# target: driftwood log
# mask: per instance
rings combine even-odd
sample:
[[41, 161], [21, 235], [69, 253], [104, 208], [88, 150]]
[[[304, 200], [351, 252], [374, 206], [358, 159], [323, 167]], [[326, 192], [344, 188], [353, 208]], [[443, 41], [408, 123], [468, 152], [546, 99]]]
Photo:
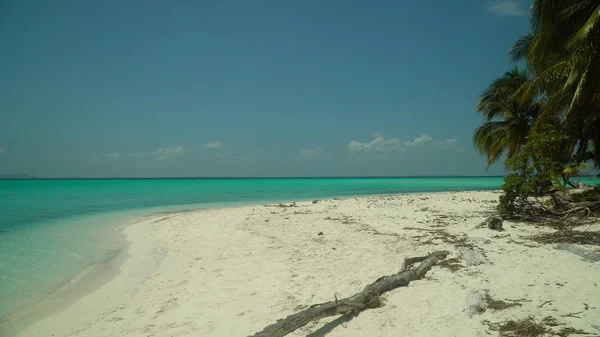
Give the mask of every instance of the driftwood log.
[[[381, 277], [371, 284], [365, 287], [363, 291], [347, 298], [313, 305], [306, 309], [279, 320], [275, 323], [266, 327], [261, 331], [250, 337], [282, 337], [311, 322], [325, 317], [352, 313], [356, 316], [362, 311], [371, 308], [376, 308], [382, 305], [380, 295], [399, 287], [408, 286], [411, 281], [421, 279], [437, 262], [446, 258], [449, 253], [448, 251], [436, 251], [424, 257], [415, 257], [405, 259], [399, 272], [395, 274]], [[420, 262], [420, 264], [413, 269], [413, 265]]]

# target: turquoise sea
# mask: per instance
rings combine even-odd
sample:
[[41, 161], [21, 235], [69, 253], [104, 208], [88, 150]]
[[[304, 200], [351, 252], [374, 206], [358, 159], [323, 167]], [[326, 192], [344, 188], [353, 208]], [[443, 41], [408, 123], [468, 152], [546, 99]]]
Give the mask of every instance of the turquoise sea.
[[117, 227], [162, 212], [208, 207], [220, 207], [228, 205], [255, 204], [267, 201], [296, 201], [317, 198], [404, 193], [464, 190], [482, 190], [499, 189], [503, 181], [503, 177], [408, 177], [404, 178], [291, 178], [257, 179], [118, 179], [94, 180], [0, 180], [0, 323], [9, 320], [12, 315], [47, 298], [81, 271], [100, 261], [109, 260], [125, 250], [123, 243], [119, 238]]

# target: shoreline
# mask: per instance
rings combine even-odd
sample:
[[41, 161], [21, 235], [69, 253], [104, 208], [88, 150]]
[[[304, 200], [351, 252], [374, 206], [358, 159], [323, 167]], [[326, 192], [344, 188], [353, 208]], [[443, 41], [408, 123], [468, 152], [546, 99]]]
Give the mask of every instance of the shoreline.
[[[25, 308], [15, 313], [0, 323], [0, 327], [4, 326], [7, 336], [20, 336], [21, 331], [34, 324], [67, 308], [104, 285], [118, 276], [120, 267], [131, 257], [128, 252], [133, 242], [126, 237], [125, 230], [129, 227], [146, 221], [161, 221], [183, 215], [187, 213], [233, 209], [249, 207], [272, 206], [277, 208], [279, 204], [310, 202], [317, 200], [321, 201], [408, 195], [420, 195], [454, 193], [458, 191], [445, 190], [432, 192], [412, 192], [381, 194], [362, 194], [331, 197], [321, 199], [307, 198], [279, 200], [259, 200], [246, 203], [242, 201], [208, 203], [204, 204], [190, 204], [161, 206], [116, 212], [127, 214], [131, 212], [137, 219], [114, 227], [119, 234], [118, 240], [125, 242], [119, 254], [110, 258], [92, 262], [67, 279], [45, 298], [37, 302], [31, 307]], [[475, 189], [471, 190], [467, 189], [458, 192], [486, 192], [499, 193], [498, 189]], [[186, 207], [185, 209], [172, 211], [159, 211], [155, 209]]]
[[[72, 305], [82, 298], [91, 293], [118, 276], [120, 267], [130, 258], [129, 250], [132, 243], [124, 232], [127, 227], [146, 221], [159, 221], [189, 213], [205, 211], [233, 209], [247, 207], [267, 206], [271, 202], [273, 207], [283, 203], [310, 202], [314, 200], [340, 200], [362, 198], [407, 195], [455, 193], [450, 190], [431, 192], [412, 192], [381, 194], [367, 194], [347, 195], [320, 199], [306, 198], [283, 200], [258, 200], [246, 203], [242, 201], [208, 203], [204, 204], [194, 204], [172, 205], [121, 211], [114, 214], [126, 214], [128, 218], [135, 214], [136, 220], [129, 220], [124, 224], [117, 225], [113, 228], [118, 232], [117, 240], [123, 242], [118, 253], [114, 256], [91, 262], [80, 270], [68, 278], [47, 296], [27, 307], [13, 313], [0, 323], [0, 328], [9, 336], [19, 336], [21, 330], [65, 309]], [[185, 207], [185, 209], [170, 211], [159, 211], [155, 209], [172, 208], [178, 208]], [[498, 190], [479, 190], [475, 189], [462, 191], [465, 192], [494, 191]], [[112, 212], [108, 216], [115, 216]]]
[[[456, 248], [437, 238], [420, 237], [432, 228], [434, 218], [441, 223], [456, 218], [472, 227], [490, 212], [498, 191], [425, 192], [321, 199], [315, 205], [310, 201], [296, 201], [296, 206], [281, 207], [278, 203], [208, 209], [197, 209], [157, 215], [123, 226], [121, 230], [129, 244], [118, 273], [94, 289], [89, 288], [74, 302], [28, 325], [15, 335], [25, 337], [46, 335], [51, 331], [58, 336], [85, 336], [136, 335], [140, 332], [159, 335], [248, 335], [294, 311], [295, 306], [330, 300], [331, 293], [350, 294], [377, 278], [395, 269], [403, 256], [414, 256], [434, 248], [430, 244], [447, 248]], [[454, 236], [473, 230], [462, 225], [448, 225], [447, 232]], [[290, 336], [303, 336], [317, 328], [313, 323]], [[466, 324], [467, 336], [480, 329], [471, 324]], [[238, 323], [236, 328], [223, 323], [224, 316]], [[477, 235], [490, 236], [492, 231], [477, 230]], [[390, 297], [401, 296], [407, 290], [399, 290]], [[341, 335], [360, 336], [360, 328], [355, 332]], [[364, 254], [375, 256], [375, 260], [365, 260]], [[413, 227], [424, 230], [412, 236]], [[432, 277], [437, 277], [441, 270], [432, 270]], [[326, 235], [316, 236], [316, 230], [322, 230]], [[370, 311], [360, 315], [369, 317], [375, 314]], [[332, 246], [321, 252], [323, 243]], [[269, 276], [264, 279], [262, 265]], [[420, 289], [421, 280], [413, 286]], [[387, 307], [373, 310], [380, 313]], [[340, 332], [335, 330], [331, 335], [338, 336]], [[570, 261], [574, 256], [562, 257]], [[399, 241], [400, 235], [407, 237]]]
[[121, 246], [117, 249], [111, 249], [106, 256], [99, 260], [93, 261], [84, 266], [81, 270], [73, 274], [52, 291], [44, 298], [38, 301], [34, 302], [32, 306], [27, 307], [13, 313], [0, 323], [0, 327], [9, 336], [16, 336], [22, 330], [34, 323], [63, 310], [75, 303], [81, 298], [99, 288], [119, 274], [120, 266], [127, 260], [129, 247], [131, 242], [127, 241], [122, 231], [129, 224], [115, 227], [118, 236], [114, 242], [119, 242]]
[[[14, 336], [25, 327], [54, 314], [70, 306], [81, 298], [97, 289], [118, 275], [120, 267], [129, 257], [129, 247], [132, 243], [127, 240], [124, 230], [128, 227], [137, 223], [207, 209], [218, 209], [243, 207], [248, 205], [236, 205], [238, 202], [229, 202], [225, 203], [209, 203], [223, 205], [209, 208], [201, 207], [171, 211], [157, 211], [157, 209], [163, 209], [184, 207], [201, 206], [207, 204], [191, 204], [160, 206], [145, 208], [138, 208], [125, 211], [119, 211], [104, 213], [91, 213], [75, 216], [97, 217], [95, 216], [107, 217], [112, 220], [105, 221], [110, 224], [109, 231], [116, 233], [111, 243], [119, 243], [118, 249], [113, 248], [107, 251], [107, 256], [90, 262], [68, 277], [43, 298], [33, 301], [31, 305], [21, 308], [2, 318], [0, 322], [0, 336], [4, 337], [3, 333], [9, 336]], [[114, 217], [122, 218], [123, 223], [110, 225]]]

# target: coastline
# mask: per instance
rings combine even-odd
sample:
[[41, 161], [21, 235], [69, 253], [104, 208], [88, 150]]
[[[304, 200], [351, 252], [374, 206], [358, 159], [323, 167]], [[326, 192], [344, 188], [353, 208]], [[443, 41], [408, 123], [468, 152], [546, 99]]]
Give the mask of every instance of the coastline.
[[67, 308], [89, 293], [97, 289], [118, 275], [120, 271], [120, 267], [128, 257], [128, 253], [130, 242], [126, 240], [125, 235], [121, 232], [127, 225], [123, 225], [115, 228], [118, 232], [117, 237], [112, 243], [119, 242], [119, 248], [110, 250], [104, 258], [89, 263], [76, 273], [72, 275], [44, 298], [36, 302], [31, 306], [15, 312], [5, 320], [0, 323], [0, 327], [7, 336], [13, 336], [17, 335], [19, 331], [36, 322], [63, 310]]
[[[282, 203], [311, 202], [314, 198], [302, 197], [298, 198], [254, 200], [250, 202], [245, 201], [218, 202], [190, 204], [178, 204], [135, 209], [114, 212], [82, 215], [86, 217], [106, 217], [106, 220], [95, 221], [109, 224], [109, 229], [118, 232], [116, 240], [112, 239], [111, 241], [127, 241], [126, 243], [118, 245], [119, 254], [90, 262], [81, 269], [67, 278], [44, 298], [34, 302], [29, 306], [22, 308], [0, 321], [0, 330], [9, 331], [8, 335], [13, 335], [24, 326], [25, 326], [61, 310], [75, 302], [87, 292], [94, 290], [118, 274], [118, 269], [127, 257], [129, 244], [123, 232], [126, 227], [145, 220], [157, 218], [168, 215], [172, 216], [185, 213], [206, 210], [215, 210], [254, 206], [258, 206], [271, 203], [276, 204]], [[323, 199], [339, 199], [377, 197], [395, 195], [400, 193], [369, 194], [365, 193], [354, 194], [332, 197]], [[413, 192], [404, 192], [400, 194], [445, 193], [453, 191], [449, 189], [440, 191], [430, 192], [417, 191]], [[489, 189], [481, 189], [473, 188], [464, 191], [492, 191]], [[116, 226], [114, 222], [122, 224]]]
[[[494, 248], [485, 255], [506, 264], [510, 257], [500, 251], [514, 245], [504, 238], [496, 239], [493, 231], [472, 229], [492, 210], [498, 193], [491, 191], [468, 191], [400, 194], [323, 199], [314, 204], [308, 201], [296, 202], [296, 207], [280, 207], [276, 204], [193, 210], [157, 215], [123, 227], [122, 232], [128, 242], [128, 249], [115, 274], [96, 287], [86, 287], [87, 282], [76, 282], [83, 287], [77, 298], [24, 327], [16, 336], [98, 336], [152, 334], [163, 336], [188, 335], [250, 335], [301, 306], [330, 300], [334, 291], [343, 296], [354, 293], [378, 277], [395, 271], [403, 257], [415, 256], [430, 250], [447, 249], [456, 257], [456, 247], [431, 231], [444, 230], [448, 235], [489, 240], [493, 243], [477, 245]], [[453, 288], [463, 295], [467, 286], [483, 288], [486, 282], [477, 282], [443, 268], [434, 270], [427, 275], [438, 282], [424, 280], [389, 294], [387, 306], [366, 312], [348, 324], [348, 329], [334, 328], [330, 336], [360, 336], [371, 329], [378, 334], [404, 330], [405, 319], [414, 326], [434, 304], [443, 309], [437, 318], [450, 324], [452, 315], [464, 315], [464, 296], [459, 301], [451, 295], [438, 292], [444, 285]], [[526, 296], [533, 288], [517, 289], [506, 284], [512, 279], [499, 275], [497, 280], [487, 286], [491, 294], [501, 297]], [[460, 324], [451, 323], [457, 334], [478, 335], [484, 327], [479, 320], [459, 320]], [[511, 240], [532, 232], [532, 227], [512, 229], [510, 224], [506, 232]], [[534, 263], [546, 262], [537, 250], [550, 251], [545, 248], [519, 248], [523, 254], [534, 255]], [[400, 303], [408, 299], [420, 301], [416, 312], [402, 312]], [[308, 325], [289, 336], [301, 336], [314, 332], [323, 323]], [[573, 264], [577, 256], [552, 250], [550, 256], [559, 255], [563, 262]], [[431, 327], [413, 326], [418, 335], [437, 335]], [[600, 298], [598, 290], [590, 289], [585, 295]], [[491, 316], [495, 321], [504, 316], [504, 312]], [[491, 273], [501, 273], [503, 268], [497, 265]], [[402, 317], [403, 321], [394, 322], [393, 317]], [[590, 285], [579, 285], [579, 289], [587, 289]], [[480, 267], [471, 272], [484, 273]], [[532, 313], [521, 308], [522, 313]], [[577, 266], [586, 272], [585, 266]]]

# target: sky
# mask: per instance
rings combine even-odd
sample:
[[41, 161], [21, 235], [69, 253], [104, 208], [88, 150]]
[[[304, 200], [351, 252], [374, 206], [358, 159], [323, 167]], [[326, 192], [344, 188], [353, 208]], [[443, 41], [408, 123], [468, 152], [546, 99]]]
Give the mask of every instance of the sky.
[[472, 147], [472, 131], [484, 121], [475, 111], [478, 95], [492, 80], [514, 66], [506, 55], [512, 43], [529, 30], [528, 11], [530, 0], [376, 1], [261, 1], [240, 1], [0, 0], [0, 174], [22, 173], [41, 177], [218, 177], [476, 175], [500, 175], [505, 172], [501, 163], [486, 170], [486, 160]]

